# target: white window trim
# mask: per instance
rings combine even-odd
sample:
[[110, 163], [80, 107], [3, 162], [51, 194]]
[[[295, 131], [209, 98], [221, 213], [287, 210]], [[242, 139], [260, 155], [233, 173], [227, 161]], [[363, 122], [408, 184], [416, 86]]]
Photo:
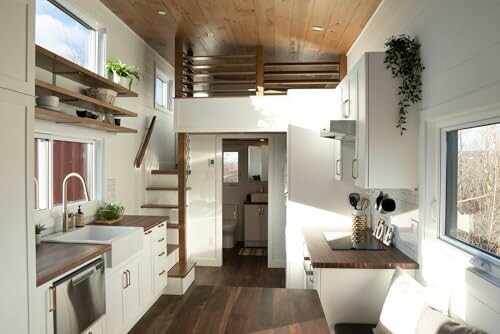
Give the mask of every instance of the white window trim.
[[[96, 203], [101, 201], [103, 192], [102, 186], [104, 178], [103, 149], [104, 145], [103, 140], [78, 137], [74, 137], [57, 134], [39, 132], [35, 132], [34, 137], [51, 141], [57, 140], [75, 142], [89, 144], [93, 144], [93, 153], [91, 157], [91, 161], [87, 161], [88, 167], [91, 171], [92, 180], [87, 180], [87, 186], [91, 200], [89, 201], [76, 201], [67, 204], [73, 207], [90, 203]], [[53, 164], [49, 163], [48, 170], [49, 201], [47, 209], [36, 209], [35, 212], [49, 212], [54, 209], [59, 210], [62, 206], [62, 204], [54, 205], [53, 200], [53, 184], [52, 180], [53, 174]], [[49, 162], [52, 160], [52, 146], [49, 144]]]
[[440, 208], [439, 231], [439, 238], [444, 241], [468, 253], [478, 257], [488, 262], [497, 266], [500, 266], [500, 260], [491, 255], [464, 242], [461, 242], [453, 238], [446, 235], [446, 176], [447, 142], [446, 134], [451, 131], [488, 125], [500, 122], [500, 117], [481, 119], [471, 122], [461, 122], [448, 126], [440, 128], [440, 176], [439, 174], [440, 182]]
[[[423, 222], [419, 232], [419, 263], [423, 260], [422, 256], [423, 248], [431, 247], [435, 250], [445, 252], [452, 257], [452, 261], [465, 269], [472, 267], [470, 263], [475, 255], [440, 238], [440, 226], [442, 209], [440, 204], [442, 195], [441, 190], [441, 129], [449, 128], [461, 124], [470, 124], [478, 121], [498, 118], [500, 113], [500, 104], [478, 108], [471, 110], [458, 109], [457, 112], [435, 113], [433, 109], [426, 110], [422, 116], [424, 120], [420, 131], [424, 137], [423, 146], [421, 153], [423, 160], [420, 165], [423, 170], [422, 184], [423, 188], [420, 194], [421, 212], [420, 218]], [[493, 277], [496, 285], [500, 280], [500, 267], [493, 263], [486, 260], [486, 262], [492, 265], [492, 272], [475, 273], [488, 281]], [[487, 257], [479, 256], [483, 260]]]
[[[172, 112], [173, 110], [172, 93], [173, 95], [173, 81], [160, 69], [155, 65], [154, 86], [154, 109], [165, 112]], [[156, 79], [159, 78], [164, 83], [163, 92], [165, 100], [165, 106], [159, 105], [156, 102], [156, 86], [157, 84]]]
[[52, 3], [57, 7], [62, 7], [69, 15], [73, 17], [85, 26], [93, 30], [92, 35], [92, 44], [89, 50], [89, 55], [96, 55], [91, 57], [90, 56], [89, 70], [90, 70], [102, 76], [105, 76], [106, 52], [106, 46], [107, 42], [106, 37], [106, 31], [105, 27], [72, 2], [65, 0], [47, 0]]

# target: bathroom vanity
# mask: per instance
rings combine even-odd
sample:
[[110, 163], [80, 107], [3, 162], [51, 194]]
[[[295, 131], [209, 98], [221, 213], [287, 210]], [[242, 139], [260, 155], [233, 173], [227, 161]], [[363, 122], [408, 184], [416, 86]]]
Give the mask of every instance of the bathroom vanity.
[[267, 203], [259, 202], [246, 202], [244, 206], [245, 228], [245, 232], [244, 239], [245, 247], [267, 247], [268, 237], [268, 207]]

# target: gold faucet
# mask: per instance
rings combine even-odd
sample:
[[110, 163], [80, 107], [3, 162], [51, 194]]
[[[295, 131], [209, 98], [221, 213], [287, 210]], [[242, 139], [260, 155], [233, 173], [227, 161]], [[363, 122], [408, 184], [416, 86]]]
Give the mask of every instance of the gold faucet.
[[70, 178], [75, 177], [80, 180], [83, 187], [86, 201], [89, 201], [89, 196], [87, 188], [85, 181], [81, 175], [77, 173], [73, 172], [66, 175], [64, 179], [62, 184], [63, 204], [63, 232], [67, 232], [69, 231], [68, 224], [68, 218], [69, 216], [67, 210], [67, 183]]

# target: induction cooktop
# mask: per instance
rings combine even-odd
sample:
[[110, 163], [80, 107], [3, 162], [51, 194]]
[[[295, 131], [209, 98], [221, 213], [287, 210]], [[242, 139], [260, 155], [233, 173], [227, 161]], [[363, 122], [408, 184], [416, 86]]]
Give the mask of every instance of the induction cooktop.
[[324, 237], [332, 250], [386, 250], [386, 246], [372, 235], [370, 231], [363, 231], [365, 232], [360, 232], [355, 235], [350, 232], [323, 232]]

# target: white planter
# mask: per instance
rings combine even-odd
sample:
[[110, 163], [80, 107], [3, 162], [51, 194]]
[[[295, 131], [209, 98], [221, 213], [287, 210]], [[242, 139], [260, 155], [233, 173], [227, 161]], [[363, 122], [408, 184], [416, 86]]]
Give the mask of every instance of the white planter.
[[122, 79], [117, 73], [113, 72], [112, 77], [113, 82], [117, 84], [121, 84]]
[[41, 241], [41, 234], [35, 234], [36, 240], [36, 245], [39, 245]]

